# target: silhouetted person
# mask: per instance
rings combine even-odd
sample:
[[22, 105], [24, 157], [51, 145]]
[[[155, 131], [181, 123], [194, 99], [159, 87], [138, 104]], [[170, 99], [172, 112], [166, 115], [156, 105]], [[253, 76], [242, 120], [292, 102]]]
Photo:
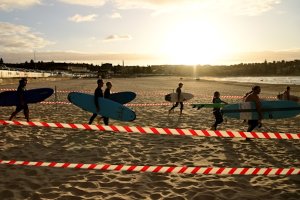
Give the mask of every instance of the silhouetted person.
[[290, 86], [287, 86], [287, 87], [283, 94], [284, 99], [289, 100], [290, 100]]
[[[262, 113], [261, 108], [261, 104], [260, 99], [258, 95], [260, 94], [261, 90], [260, 86], [254, 86], [253, 88], [253, 92], [250, 94], [245, 98], [245, 102], [254, 102], [256, 107], [256, 111], [258, 112], [258, 116], [259, 116], [258, 120], [248, 120], [248, 127], [247, 132], [250, 132], [255, 128], [262, 125], [261, 122], [263, 116]], [[250, 140], [248, 137], [247, 140]]]
[[[104, 92], [104, 98], [108, 98], [109, 99], [110, 98], [112, 85], [111, 82], [107, 82], [106, 84], [106, 88]], [[103, 121], [105, 125], [108, 125], [109, 121], [109, 118], [108, 117], [104, 117], [103, 115]]]
[[[223, 118], [222, 114], [220, 110], [220, 108], [215, 108], [214, 107], [213, 112], [215, 118], [215, 122], [212, 126], [211, 129], [213, 130], [217, 130], [217, 126], [223, 122]], [[222, 101], [220, 98], [220, 94], [217, 90], [215, 93], [214, 91], [214, 96], [212, 102], [213, 103], [223, 103], [227, 104], [227, 102]]]
[[25, 102], [25, 94], [27, 82], [27, 78], [23, 78], [19, 81], [19, 85], [17, 89], [17, 94], [19, 102], [18, 103], [16, 106], [16, 110], [12, 113], [9, 119], [10, 120], [11, 120], [22, 110], [24, 111], [24, 115], [28, 123], [29, 119], [29, 110], [27, 102]]
[[89, 124], [92, 124], [94, 120], [97, 116], [97, 114], [100, 110], [100, 106], [98, 100], [99, 97], [103, 97], [103, 93], [102, 89], [103, 85], [103, 81], [102, 79], [98, 79], [97, 82], [98, 85], [96, 89], [95, 88], [94, 97], [94, 101], [96, 108], [97, 113], [94, 113], [91, 117], [89, 121]]
[[179, 83], [178, 88], [176, 90], [178, 100], [176, 101], [175, 106], [174, 104], [170, 110], [169, 111], [169, 115], [171, 111], [180, 104], [180, 116], [182, 113], [183, 107], [183, 103], [184, 102], [180, 101], [181, 91], [182, 86], [183, 88], [183, 83]]

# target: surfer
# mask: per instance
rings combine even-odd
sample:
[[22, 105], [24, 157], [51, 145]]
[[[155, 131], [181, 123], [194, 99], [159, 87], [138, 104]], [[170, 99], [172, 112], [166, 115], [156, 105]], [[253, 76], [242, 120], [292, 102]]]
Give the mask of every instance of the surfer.
[[[248, 127], [247, 132], [251, 132], [252, 130], [258, 126], [259, 127], [263, 126], [262, 125], [261, 120], [262, 120], [262, 116], [261, 105], [260, 99], [258, 95], [260, 94], [261, 90], [260, 86], [254, 86], [252, 90], [252, 93], [245, 97], [245, 102], [254, 102], [256, 106], [256, 109], [258, 113], [259, 119], [257, 120], [248, 120]], [[246, 140], [251, 140], [248, 138], [246, 138]]]
[[183, 87], [183, 83], [179, 83], [178, 86], [177, 90], [176, 88], [176, 92], [178, 95], [178, 100], [175, 104], [175, 106], [174, 104], [170, 110], [169, 109], [169, 114], [170, 114], [172, 110], [180, 104], [180, 116], [182, 113], [183, 108], [183, 104], [182, 100], [180, 103], [181, 89]]
[[19, 85], [17, 89], [17, 95], [19, 99], [19, 103], [16, 107], [16, 109], [11, 115], [9, 119], [10, 121], [22, 110], [24, 111], [24, 115], [28, 123], [29, 121], [29, 110], [28, 105], [25, 101], [24, 92], [25, 94], [27, 82], [27, 78], [21, 78], [23, 79], [19, 80]]
[[[96, 111], [99, 112], [100, 108], [100, 106], [98, 100], [99, 97], [103, 97], [103, 93], [102, 89], [103, 85], [104, 84], [102, 79], [98, 79], [97, 82], [98, 85], [96, 89], [95, 88], [94, 97], [94, 102], [96, 107]], [[97, 113], [94, 113], [91, 117], [89, 121], [89, 124], [92, 124], [94, 120], [97, 116]]]
[[[215, 122], [212, 126], [211, 129], [213, 130], [217, 130], [217, 126], [223, 122], [223, 118], [222, 114], [220, 110], [220, 108], [215, 108], [214, 107], [213, 112], [215, 118]], [[213, 98], [212, 103], [220, 103], [229, 104], [226, 102], [221, 100], [220, 98], [220, 94], [217, 90], [216, 92], [215, 90]]]
[[[104, 92], [104, 98], [108, 98], [109, 100], [111, 93], [112, 83], [111, 82], [107, 82], [106, 84], [106, 88]], [[103, 121], [105, 125], [108, 125], [109, 121], [109, 118], [108, 117], [104, 117], [103, 115]]]

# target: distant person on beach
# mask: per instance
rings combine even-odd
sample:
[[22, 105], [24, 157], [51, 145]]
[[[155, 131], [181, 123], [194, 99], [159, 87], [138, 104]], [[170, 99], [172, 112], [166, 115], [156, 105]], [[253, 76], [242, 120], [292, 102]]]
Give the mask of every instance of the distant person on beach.
[[[245, 102], [253, 102], [255, 103], [257, 112], [258, 112], [259, 118], [258, 120], [248, 120], [248, 127], [247, 132], [251, 132], [252, 130], [258, 126], [259, 128], [262, 125], [261, 120], [262, 120], [262, 116], [261, 105], [260, 99], [258, 95], [260, 94], [261, 90], [260, 86], [254, 86], [252, 92], [245, 98]], [[248, 137], [247, 140], [250, 140]]]
[[178, 106], [180, 103], [180, 115], [182, 114], [183, 108], [183, 103], [182, 101], [180, 102], [181, 91], [182, 93], [181, 88], [183, 87], [183, 83], [179, 83], [178, 85], [178, 89], [177, 87], [176, 92], [178, 96], [178, 100], [175, 104], [175, 106], [174, 104], [170, 110], [169, 109], [169, 114], [170, 114], [172, 110]]
[[290, 86], [287, 86], [287, 87], [283, 94], [285, 96], [286, 100], [290, 100]]
[[26, 89], [27, 82], [27, 78], [21, 78], [23, 79], [19, 80], [19, 85], [17, 89], [17, 95], [19, 99], [19, 103], [16, 107], [16, 109], [11, 115], [9, 119], [11, 121], [22, 109], [24, 112], [25, 117], [27, 121], [28, 123], [29, 121], [29, 110], [28, 105], [25, 101], [25, 97], [24, 96]]
[[[217, 130], [217, 126], [223, 122], [223, 118], [222, 114], [220, 110], [220, 108], [215, 108], [214, 107], [213, 112], [215, 118], [215, 122], [212, 126], [211, 129], [213, 130]], [[213, 98], [212, 103], [220, 103], [229, 104], [226, 102], [221, 100], [220, 98], [220, 94], [217, 90], [216, 92], [215, 90]]]
[[285, 91], [282, 93], [278, 95], [277, 94], [277, 99], [282, 100], [287, 100], [296, 102], [300, 103], [300, 97], [294, 96], [296, 95], [291, 95], [290, 93], [291, 89], [290, 86], [287, 86]]
[[[109, 100], [111, 93], [112, 83], [111, 82], [107, 82], [106, 84], [106, 88], [104, 92], [104, 98], [108, 98]], [[108, 125], [109, 122], [109, 118], [107, 117], [103, 117], [103, 121], [105, 125]]]
[[[97, 82], [98, 85], [96, 89], [95, 88], [94, 97], [94, 102], [96, 107], [96, 111], [99, 112], [100, 110], [100, 106], [98, 100], [99, 97], [103, 97], [103, 93], [102, 89], [103, 85], [104, 84], [102, 79], [98, 79]], [[94, 120], [97, 116], [97, 113], [94, 113], [91, 117], [89, 121], [89, 124], [92, 124]]]
[[291, 99], [290, 96], [290, 86], [287, 86], [286, 90], [281, 94], [280, 94], [276, 97], [281, 100], [290, 100]]

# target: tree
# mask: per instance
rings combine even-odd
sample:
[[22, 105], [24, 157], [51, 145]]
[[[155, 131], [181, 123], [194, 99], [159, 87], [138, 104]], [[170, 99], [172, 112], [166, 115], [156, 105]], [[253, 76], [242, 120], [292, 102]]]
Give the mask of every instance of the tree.
[[0, 58], [0, 63], [1, 65], [4, 64], [3, 60], [4, 59]]

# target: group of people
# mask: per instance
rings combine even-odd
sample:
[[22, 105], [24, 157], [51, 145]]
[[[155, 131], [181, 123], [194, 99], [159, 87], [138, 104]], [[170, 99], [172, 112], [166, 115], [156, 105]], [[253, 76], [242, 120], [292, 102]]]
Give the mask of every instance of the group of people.
[[[248, 120], [248, 127], [247, 132], [250, 132], [257, 127], [261, 127], [262, 126], [262, 122], [263, 116], [261, 106], [261, 101], [258, 95], [259, 95], [261, 91], [261, 87], [257, 85], [251, 88], [253, 89], [250, 92], [246, 93], [242, 100], [245, 102], [254, 102], [256, 106], [256, 110], [257, 110], [259, 116], [257, 120]], [[211, 130], [217, 130], [217, 126], [223, 122], [223, 115], [220, 109], [221, 108], [213, 108], [213, 114], [215, 118], [215, 123], [211, 126]], [[175, 105], [173, 105], [169, 111], [169, 113], [176, 107], [180, 104], [180, 115], [182, 114], [183, 106], [183, 102], [179, 101], [183, 84], [179, 83], [177, 90], [176, 88], [176, 92], [178, 95], [178, 103], [177, 101]], [[220, 92], [216, 91], [215, 91], [213, 96], [212, 103], [221, 103], [228, 104], [228, 103], [220, 99]], [[288, 101], [290, 98], [290, 88], [288, 85], [286, 89], [283, 94], [286, 98]], [[249, 140], [248, 137], [247, 140]]]
[[[102, 88], [104, 84], [103, 80], [102, 79], [98, 79], [97, 81], [97, 85], [98, 85], [96, 89], [95, 88], [94, 97], [94, 102], [96, 107], [96, 111], [99, 112], [101, 108], [100, 107], [98, 100], [99, 97], [109, 98], [111, 93], [112, 84], [111, 82], [107, 82], [106, 84], [106, 88], [103, 94]], [[95, 113], [94, 112], [89, 121], [89, 124], [92, 124], [94, 120], [97, 116], [99, 114]], [[102, 118], [105, 125], [108, 125], [109, 121], [109, 118], [105, 116], [100, 117]]]
[[[11, 115], [9, 118], [10, 121], [21, 111], [23, 110], [25, 118], [26, 118], [27, 122], [29, 122], [29, 110], [28, 105], [25, 100], [25, 94], [27, 82], [27, 78], [21, 78], [23, 79], [19, 80], [19, 85], [17, 89], [17, 95], [19, 100], [19, 104], [17, 105], [15, 110]], [[94, 100], [96, 108], [96, 111], [99, 112], [101, 108], [100, 107], [98, 100], [99, 97], [109, 98], [111, 93], [112, 83], [110, 82], [106, 82], [106, 88], [104, 92], [104, 94], [102, 90], [104, 83], [102, 79], [98, 79], [97, 82], [98, 85], [94, 93]], [[99, 114], [95, 113], [90, 117], [89, 124], [92, 124], [94, 120], [97, 116]], [[108, 125], [109, 121], [109, 117], [102, 116], [103, 121], [105, 125]]]
[[[259, 127], [262, 125], [261, 121], [263, 117], [262, 112], [260, 99], [258, 95], [260, 94], [261, 90], [260, 86], [254, 86], [251, 91], [247, 93], [242, 99], [246, 102], [254, 102], [259, 116], [258, 120], [248, 120], [248, 127], [247, 132], [251, 132], [254, 128]], [[29, 121], [29, 110], [28, 105], [25, 101], [24, 96], [26, 89], [27, 82], [27, 78], [23, 78], [19, 81], [19, 85], [17, 90], [17, 94], [20, 102], [16, 107], [15, 111], [10, 116], [9, 120], [12, 120], [19, 112], [23, 110], [26, 120]], [[106, 82], [106, 88], [104, 92], [102, 90], [104, 83], [102, 79], [97, 79], [97, 87], [94, 93], [94, 101], [96, 108], [97, 113], [93, 113], [93, 114], [90, 118], [88, 124], [92, 124], [94, 120], [97, 116], [101, 108], [98, 101], [98, 97], [109, 98], [111, 93], [112, 83], [110, 82]], [[213, 108], [213, 114], [215, 118], [215, 121], [211, 128], [212, 130], [216, 130], [218, 125], [223, 122], [223, 116], [221, 112], [220, 108]], [[184, 106], [182, 101], [180, 101], [180, 97], [182, 92], [183, 83], [179, 83], [176, 92], [178, 96], [178, 101], [173, 105], [169, 111], [169, 115], [172, 110], [174, 110], [180, 103], [180, 114], [181, 116]], [[222, 103], [226, 104], [228, 103], [220, 99], [220, 92], [215, 91], [213, 96], [212, 103]], [[283, 94], [284, 94], [287, 100], [289, 100], [290, 94], [290, 87], [288, 86]], [[108, 125], [109, 121], [109, 118], [105, 116], [101, 116], [105, 125]]]

